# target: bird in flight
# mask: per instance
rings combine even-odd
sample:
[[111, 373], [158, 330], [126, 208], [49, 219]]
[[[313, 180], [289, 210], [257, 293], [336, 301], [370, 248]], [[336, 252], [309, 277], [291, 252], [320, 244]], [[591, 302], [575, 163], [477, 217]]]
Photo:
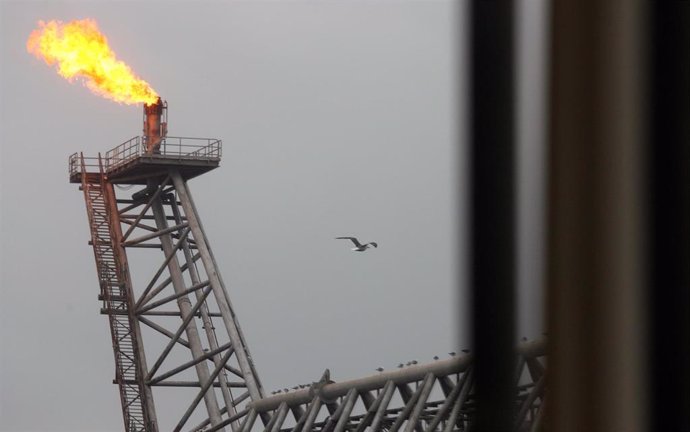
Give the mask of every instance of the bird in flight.
[[346, 239], [351, 241], [354, 243], [355, 247], [350, 250], [355, 251], [361, 252], [371, 247], [377, 248], [378, 246], [377, 242], [372, 242], [364, 244], [360, 243], [357, 238], [353, 237], [336, 237], [336, 239]]

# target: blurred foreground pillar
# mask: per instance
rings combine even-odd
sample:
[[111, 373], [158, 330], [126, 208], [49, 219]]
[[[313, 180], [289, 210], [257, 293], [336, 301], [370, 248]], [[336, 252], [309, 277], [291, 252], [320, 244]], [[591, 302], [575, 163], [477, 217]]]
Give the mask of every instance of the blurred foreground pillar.
[[670, 2], [655, 2], [650, 10], [649, 107], [650, 128], [647, 154], [649, 166], [649, 254], [648, 301], [650, 313], [650, 342], [647, 352], [650, 359], [650, 431], [690, 431], [690, 1], [674, 1]]
[[549, 331], [549, 371], [546, 402], [546, 430], [559, 432], [642, 431], [646, 429], [645, 344], [646, 323], [644, 310], [645, 254], [645, 199], [644, 144], [646, 136], [645, 109], [645, 12], [642, 2], [619, 1], [599, 2], [556, 1], [551, 5], [551, 81], [548, 163], [547, 316]]
[[515, 337], [514, 333], [515, 248], [515, 158], [513, 28], [513, 1], [477, 1], [471, 2], [471, 148], [471, 269], [474, 369], [476, 410], [472, 432], [508, 432], [513, 430], [515, 394]]

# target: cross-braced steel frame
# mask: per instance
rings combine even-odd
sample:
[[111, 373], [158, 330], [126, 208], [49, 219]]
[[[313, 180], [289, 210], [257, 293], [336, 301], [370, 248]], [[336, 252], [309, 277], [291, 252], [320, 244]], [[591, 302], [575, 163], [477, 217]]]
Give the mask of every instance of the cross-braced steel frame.
[[[476, 405], [474, 393], [473, 357], [470, 353], [444, 360], [400, 368], [353, 380], [341, 382], [331, 382], [328, 372], [317, 382], [305, 389], [269, 397], [249, 404], [249, 410], [244, 430], [249, 430], [258, 415], [270, 413], [270, 420], [263, 430], [273, 432], [285, 431], [300, 432], [357, 432], [372, 431], [439, 432], [466, 431], [472, 423]], [[514, 378], [516, 387], [514, 431], [537, 431], [541, 421], [544, 396], [544, 371], [545, 339], [520, 343], [517, 348], [516, 367]]]
[[[175, 417], [170, 429], [212, 432], [229, 428], [234, 432], [264, 431], [321, 432], [356, 432], [373, 431], [437, 432], [465, 431], [472, 423], [475, 410], [473, 355], [465, 354], [425, 364], [404, 367], [345, 382], [332, 382], [328, 370], [319, 381], [276, 396], [265, 397], [238, 321], [187, 184], [188, 179], [219, 166], [220, 142], [212, 139], [184, 154], [182, 139], [163, 138], [159, 154], [146, 154], [138, 149], [139, 139], [131, 140], [106, 154], [106, 158], [89, 159], [75, 154], [69, 159], [71, 182], [81, 183], [85, 198], [103, 306], [101, 311], [109, 317], [116, 368], [114, 383], [119, 385], [125, 430], [132, 432], [168, 430], [157, 420], [157, 411]], [[537, 431], [544, 406], [544, 370], [545, 340], [520, 343], [517, 350], [515, 431]], [[159, 391], [177, 389], [175, 400], [186, 400], [183, 406], [163, 410], [153, 402]], [[167, 139], [176, 144], [168, 148]]]
[[[197, 212], [185, 177], [189, 172], [186, 162], [164, 155], [155, 157], [158, 168], [135, 180], [144, 187], [130, 196], [117, 196], [115, 187], [133, 180], [115, 180], [116, 174], [107, 171], [108, 161], [88, 164], [82, 156], [69, 162], [80, 178], [84, 190], [101, 289], [102, 312], [110, 317], [116, 363], [116, 383], [120, 386], [125, 428], [130, 431], [160, 431], [153, 401], [153, 387], [195, 388], [172, 430], [183, 430], [192, 416], [205, 418], [207, 424], [220, 430], [225, 426], [238, 431], [243, 406], [250, 401], [261, 399], [263, 392], [244, 337]], [[127, 258], [134, 249], [139, 253], [137, 260], [151, 263], [135, 274]], [[193, 154], [187, 162], [192, 164], [214, 160]], [[143, 337], [151, 338], [154, 334], [162, 341], [148, 341], [144, 349]], [[119, 174], [126, 174], [127, 167], [119, 166]], [[153, 268], [153, 273], [142, 274]]]

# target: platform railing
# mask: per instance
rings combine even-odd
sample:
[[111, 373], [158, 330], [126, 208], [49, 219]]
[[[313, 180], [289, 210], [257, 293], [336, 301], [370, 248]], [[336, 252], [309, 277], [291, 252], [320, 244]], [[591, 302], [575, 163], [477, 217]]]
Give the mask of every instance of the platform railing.
[[99, 172], [99, 157], [80, 157], [80, 154], [76, 152], [69, 156], [68, 161], [68, 165], [69, 173], [70, 177], [74, 177], [83, 173], [95, 173]]
[[106, 152], [105, 159], [105, 171], [108, 172], [121, 166], [126, 164], [132, 160], [142, 156], [153, 157], [205, 159], [220, 159], [222, 152], [222, 144], [221, 140], [210, 138], [172, 137], [166, 137], [161, 139], [160, 147], [152, 153], [147, 153], [146, 137], [141, 137], [137, 136], [129, 140]]

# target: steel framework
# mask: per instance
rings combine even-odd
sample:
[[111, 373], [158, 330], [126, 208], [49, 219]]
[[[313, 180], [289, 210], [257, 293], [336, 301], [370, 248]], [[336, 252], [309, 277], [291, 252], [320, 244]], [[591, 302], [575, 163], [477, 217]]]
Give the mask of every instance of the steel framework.
[[[69, 160], [71, 182], [80, 183], [84, 193], [100, 286], [99, 298], [103, 303], [102, 312], [109, 317], [116, 367], [115, 382], [119, 384], [125, 429], [129, 431], [159, 431], [152, 391], [153, 387], [194, 387], [198, 389], [174, 427], [175, 431], [181, 431], [202, 401], [210, 425], [217, 426], [226, 418], [233, 419], [248, 401], [261, 399], [263, 392], [246, 343], [188, 188], [187, 180], [219, 165], [221, 141], [166, 137], [155, 154], [146, 151], [145, 139], [135, 138], [107, 153], [104, 158], [88, 158], [74, 153]], [[153, 274], [133, 280], [127, 252], [133, 249], [148, 252], [147, 262], [156, 263]], [[146, 361], [153, 349], [145, 350], [142, 335], [144, 327], [164, 338], [164, 343], [150, 344], [158, 349], [150, 363]], [[143, 185], [141, 189], [129, 197], [118, 197], [114, 185]], [[240, 426], [235, 419], [228, 422], [234, 431]]]
[[[425, 364], [402, 366], [395, 370], [344, 382], [332, 382], [328, 369], [320, 380], [303, 389], [274, 396], [250, 403], [245, 429], [249, 430], [257, 415], [269, 413], [272, 417], [263, 430], [274, 432], [281, 431], [356, 432], [385, 430], [391, 432], [466, 431], [471, 424], [476, 405], [473, 392], [474, 380], [472, 354], [465, 354], [444, 360], [438, 360]], [[544, 370], [545, 340], [541, 339], [529, 342], [523, 341], [517, 348], [517, 361], [515, 374], [517, 415], [514, 421], [514, 431], [535, 431], [540, 426], [544, 395]]]
[[[177, 413], [171, 428], [175, 431], [219, 431], [228, 427], [234, 432], [247, 432], [251, 430], [342, 432], [385, 431], [425, 432], [466, 430], [475, 413], [473, 356], [469, 353], [425, 364], [407, 366], [358, 379], [335, 383], [327, 370], [318, 381], [266, 398], [244, 337], [186, 181], [219, 166], [222, 147], [220, 140], [158, 136], [154, 129], [165, 130], [159, 111], [144, 137], [136, 137], [93, 159], [74, 153], [69, 159], [70, 182], [81, 184], [85, 200], [100, 289], [101, 312], [109, 317], [115, 363], [115, 380], [119, 388], [125, 430], [131, 432], [167, 430], [159, 424], [153, 395], [165, 389], [178, 388], [174, 398], [187, 400], [183, 406], [166, 410], [166, 423], [172, 411]], [[517, 350], [515, 430], [523, 431], [535, 430], [540, 422], [544, 393], [544, 340], [520, 343]], [[135, 186], [134, 193], [122, 191]], [[127, 256], [138, 254], [135, 261]]]

